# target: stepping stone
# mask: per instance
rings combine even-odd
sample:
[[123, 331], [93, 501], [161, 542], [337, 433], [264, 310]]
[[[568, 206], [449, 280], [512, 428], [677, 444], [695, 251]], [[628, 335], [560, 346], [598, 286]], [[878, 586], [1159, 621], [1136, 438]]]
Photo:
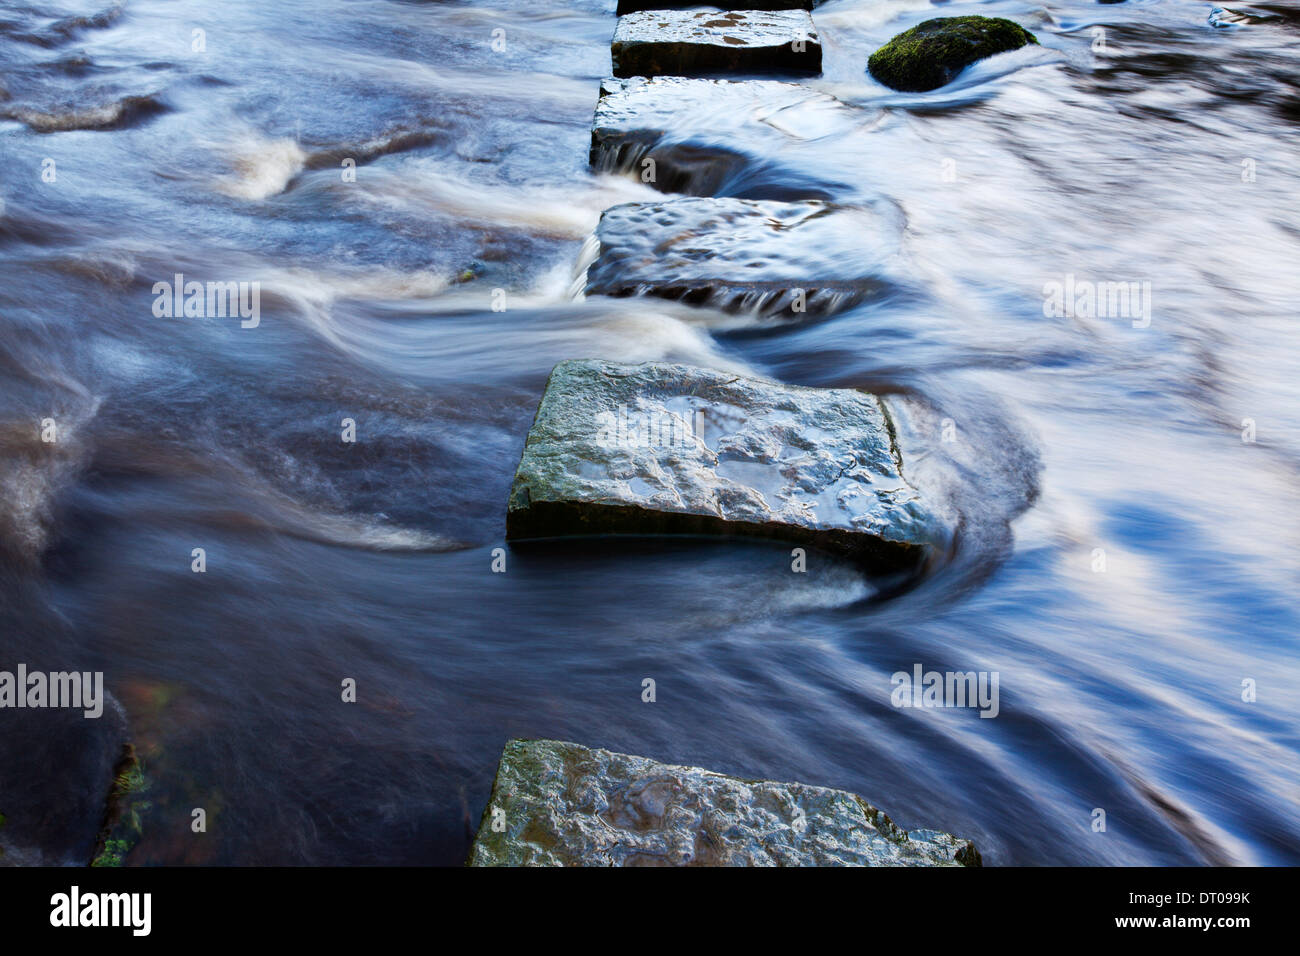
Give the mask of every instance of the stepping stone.
[[671, 75], [698, 76], [726, 73], [780, 73], [814, 75], [821, 72], [822, 51], [811, 17], [805, 9], [763, 11], [651, 10], [629, 14], [618, 19], [611, 49], [614, 75], [620, 77]]
[[981, 866], [981, 857], [972, 842], [934, 830], [901, 830], [887, 815], [851, 792], [801, 784], [746, 780], [690, 766], [678, 766], [560, 741], [515, 739], [506, 744], [483, 819], [468, 858], [469, 866]]
[[822, 0], [742, 0], [736, 3], [716, 2], [706, 3], [701, 0], [618, 0], [616, 12], [619, 16], [638, 11], [692, 8], [707, 6], [725, 9], [748, 10], [774, 10], [797, 9], [810, 10]]
[[779, 202], [721, 198], [686, 198], [653, 203], [628, 203], [606, 209], [595, 231], [600, 251], [588, 270], [586, 294], [617, 296], [649, 295], [736, 312], [749, 312], [795, 320], [824, 315], [858, 304], [891, 284], [882, 275], [899, 248], [898, 226], [872, 210], [813, 201]]
[[775, 539], [844, 554], [879, 572], [914, 568], [931, 546], [949, 540], [949, 533], [902, 476], [891, 421], [879, 398], [857, 390], [796, 387], [699, 368], [670, 364], [627, 365], [598, 360], [571, 360], [556, 365], [550, 376], [512, 484], [507, 515], [508, 540], [601, 535], [729, 535]]
[[[606, 79], [602, 85], [592, 129], [590, 164], [596, 171], [643, 173], [645, 157], [655, 160], [653, 185], [662, 191], [705, 196], [717, 195], [722, 184], [756, 161], [731, 148], [733, 144], [781, 146], [851, 131], [864, 123], [866, 115], [829, 95], [797, 84], [770, 80], [734, 81], [665, 76]], [[799, 180], [803, 172], [794, 169], [786, 179]], [[802, 194], [791, 198], [808, 198], [809, 187]]]

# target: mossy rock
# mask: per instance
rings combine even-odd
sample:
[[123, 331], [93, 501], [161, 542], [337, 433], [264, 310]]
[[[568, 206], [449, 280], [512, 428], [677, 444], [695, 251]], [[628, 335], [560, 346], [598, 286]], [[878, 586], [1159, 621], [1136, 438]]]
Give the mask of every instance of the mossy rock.
[[817, 786], [742, 778], [561, 741], [516, 739], [507, 742], [468, 862], [469, 866], [982, 866], [981, 856], [971, 841], [937, 830], [903, 830], [884, 813], [854, 793]]
[[1010, 20], [977, 16], [930, 19], [896, 36], [874, 53], [868, 61], [869, 72], [880, 82], [897, 90], [917, 92], [935, 89], [949, 82], [966, 67], [981, 59], [1039, 42], [1030, 32]]

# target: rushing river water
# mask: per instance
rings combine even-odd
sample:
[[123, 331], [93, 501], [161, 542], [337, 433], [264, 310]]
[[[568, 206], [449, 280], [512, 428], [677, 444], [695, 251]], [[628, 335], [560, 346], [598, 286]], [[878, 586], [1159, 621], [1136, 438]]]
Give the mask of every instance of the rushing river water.
[[[454, 864], [463, 861], [506, 739], [548, 736], [737, 774], [836, 786], [864, 794], [903, 825], [942, 828], [974, 839], [989, 864], [1300, 863], [1300, 611], [1300, 269], [1300, 7], [1274, 0], [1255, 21], [1212, 26], [1208, 2], [833, 0], [814, 11], [827, 61], [813, 86], [843, 101], [812, 135], [780, 137], [760, 123], [692, 140], [744, 158], [716, 191], [748, 197], [814, 195], [885, 211], [893, 274], [884, 294], [826, 320], [785, 326], [654, 299], [574, 299], [569, 291], [602, 208], [661, 195], [635, 177], [589, 171], [590, 124], [614, 26], [613, 0], [441, 3], [388, 0], [36, 0], [0, 10], [0, 667], [102, 670], [146, 763], [152, 804], [132, 864]], [[911, 478], [963, 516], [959, 545], [907, 593], [883, 596], [855, 569], [824, 561], [799, 576], [779, 546], [694, 542], [509, 552], [506, 573], [492, 573], [510, 482], [548, 371], [561, 358], [672, 360], [820, 386], [863, 387], [890, 396]], [[89, 721], [0, 712], [0, 843], [8, 862], [85, 862], [103, 804]], [[1015, 18], [1042, 43], [980, 64], [932, 94], [892, 94], [863, 72], [870, 51], [925, 16], [977, 13]], [[914, 666], [1000, 674], [1000, 711], [894, 709], [889, 675]], [[154, 283], [186, 279], [260, 282], [260, 320], [155, 316]], [[1046, 286], [1065, 282], [1149, 282], [1149, 311], [1048, 316]], [[190, 833], [191, 808], [208, 809], [208, 833]], [[351, 677], [359, 702], [340, 702], [340, 680]], [[642, 678], [657, 680], [657, 702], [641, 702]]]

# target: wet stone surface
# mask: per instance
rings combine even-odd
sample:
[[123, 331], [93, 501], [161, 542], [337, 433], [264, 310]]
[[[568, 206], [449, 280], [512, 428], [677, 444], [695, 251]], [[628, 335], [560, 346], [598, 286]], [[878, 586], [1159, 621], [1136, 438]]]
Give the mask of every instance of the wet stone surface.
[[747, 312], [793, 322], [826, 315], [861, 303], [888, 286], [900, 243], [897, 224], [874, 209], [833, 205], [819, 201], [779, 202], [721, 198], [687, 198], [654, 203], [622, 204], [605, 211], [596, 230], [599, 250], [587, 273], [586, 294], [617, 296], [650, 295], [733, 312]]
[[805, 9], [764, 11], [656, 10], [632, 13], [619, 18], [611, 48], [614, 75], [620, 77], [672, 75], [679, 76], [706, 76], [726, 73], [739, 74], [773, 73], [810, 76], [821, 73], [821, 46], [810, 15]]
[[626, 365], [593, 359], [560, 362], [551, 373], [512, 485], [507, 516], [507, 536], [513, 541], [581, 535], [736, 535], [781, 540], [847, 555], [871, 569], [885, 571], [911, 568], [924, 558], [929, 546], [946, 543], [950, 535], [903, 477], [888, 412], [878, 397], [856, 390], [795, 387], [711, 370], [671, 364]]
[[[771, 80], [735, 81], [664, 76], [607, 79], [603, 83], [593, 123], [590, 156], [591, 167], [601, 172], [631, 172], [663, 191], [701, 196], [727, 195], [720, 192], [744, 167], [756, 164], [742, 149], [769, 143], [776, 149], [791, 142], [809, 141], [833, 134], [844, 134], [867, 121], [869, 114], [850, 107], [831, 96], [797, 84]], [[826, 194], [806, 185], [801, 194], [781, 198], [819, 198]], [[793, 169], [784, 172], [781, 179], [798, 185], [801, 171]], [[644, 176], [646, 158], [654, 160], [653, 178]]]
[[708, 771], [551, 740], [511, 740], [505, 747], [496, 780], [468, 861], [471, 866], [515, 865], [716, 866], [937, 866], [980, 865], [980, 856], [971, 842], [934, 830], [901, 831], [886, 815], [850, 792], [800, 784], [745, 780]]
[[950, 82], [969, 65], [985, 58], [1039, 43], [1034, 36], [1018, 24], [1006, 19], [973, 15], [929, 19], [897, 35], [870, 56], [867, 69], [876, 80], [894, 89], [913, 92], [933, 90]]
[[648, 10], [682, 9], [706, 6], [719, 8], [725, 10], [777, 10], [796, 9], [811, 10], [819, 0], [741, 0], [731, 3], [723, 2], [703, 3], [698, 0], [618, 0], [616, 13], [620, 16], [630, 13]]

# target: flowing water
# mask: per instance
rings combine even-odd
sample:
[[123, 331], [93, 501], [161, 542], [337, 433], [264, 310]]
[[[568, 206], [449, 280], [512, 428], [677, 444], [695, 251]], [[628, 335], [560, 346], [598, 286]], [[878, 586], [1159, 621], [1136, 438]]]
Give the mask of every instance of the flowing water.
[[[101, 670], [147, 766], [151, 805], [133, 864], [455, 864], [463, 860], [509, 736], [554, 737], [742, 775], [838, 786], [866, 795], [900, 822], [968, 835], [992, 864], [1300, 863], [1300, 616], [1293, 599], [1300, 576], [1300, 147], [1300, 5], [1272, 0], [1216, 27], [1197, 0], [927, 3], [916, 0], [831, 0], [814, 13], [827, 50], [825, 76], [808, 82], [846, 106], [803, 116], [798, 136], [734, 121], [712, 141], [683, 115], [700, 156], [739, 155], [709, 191], [747, 197], [817, 196], [881, 211], [891, 257], [883, 293], [827, 319], [790, 326], [652, 298], [573, 298], [574, 276], [602, 208], [662, 196], [634, 175], [588, 169], [590, 124], [614, 26], [613, 0], [441, 3], [388, 0], [40, 0], [5, 3], [0, 20], [0, 668]], [[912, 480], [962, 516], [958, 544], [905, 593], [880, 594], [856, 569], [817, 558], [799, 575], [779, 545], [686, 542], [508, 552], [506, 573], [492, 573], [510, 481], [547, 374], [558, 359], [670, 360], [889, 396]], [[98, 825], [104, 782], [88, 720], [0, 712], [0, 840], [8, 861], [84, 862]], [[927, 15], [1011, 16], [1042, 43], [983, 63], [931, 94], [893, 94], [863, 73], [869, 53]], [[924, 669], [998, 672], [1001, 710], [893, 708], [891, 674]], [[156, 315], [154, 285], [187, 280], [260, 283], [260, 320]], [[1050, 283], [1149, 282], [1149, 310], [1050, 313]], [[208, 810], [208, 833], [189, 832], [193, 807]], [[342, 679], [357, 680], [357, 703], [340, 701]], [[657, 702], [641, 702], [642, 678], [656, 679]]]

